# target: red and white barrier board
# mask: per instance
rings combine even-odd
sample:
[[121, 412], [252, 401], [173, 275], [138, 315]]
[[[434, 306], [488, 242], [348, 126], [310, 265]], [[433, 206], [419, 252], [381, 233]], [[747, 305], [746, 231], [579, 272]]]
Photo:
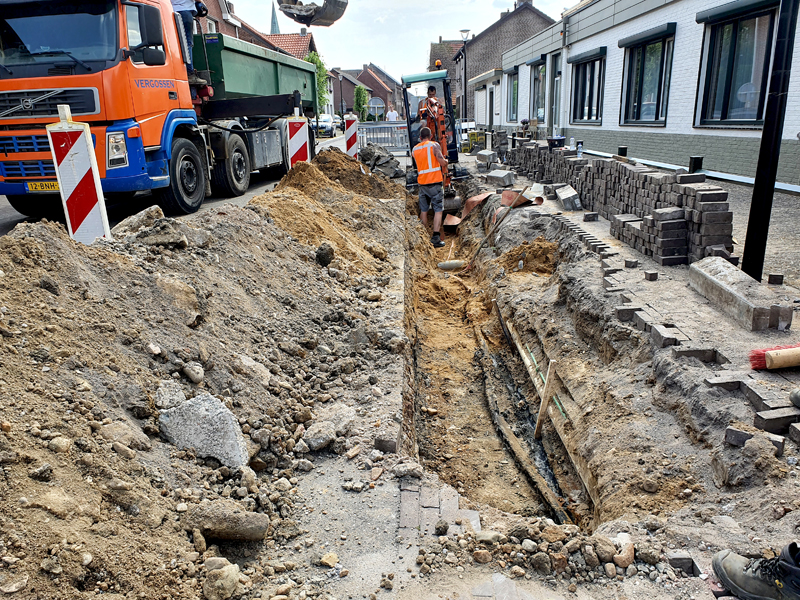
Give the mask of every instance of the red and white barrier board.
[[358, 150], [358, 138], [357, 133], [358, 119], [356, 115], [352, 114], [348, 114], [344, 116], [345, 128], [346, 153], [352, 157], [356, 157]]
[[69, 105], [58, 105], [60, 122], [47, 125], [46, 129], [54, 161], [56, 173], [65, 214], [68, 232], [71, 238], [88, 245], [100, 237], [111, 238], [100, 178], [89, 125], [72, 121]]
[[288, 117], [290, 167], [292, 167], [298, 162], [310, 160], [309, 136], [308, 122], [306, 118], [302, 117]]

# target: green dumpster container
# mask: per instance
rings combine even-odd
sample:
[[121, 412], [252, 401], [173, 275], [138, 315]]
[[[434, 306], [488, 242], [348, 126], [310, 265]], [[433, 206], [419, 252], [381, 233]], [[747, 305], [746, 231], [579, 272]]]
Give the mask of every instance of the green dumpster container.
[[258, 96], [266, 96], [291, 93], [297, 90], [301, 93], [304, 108], [317, 112], [316, 99], [316, 68], [314, 64], [218, 33], [194, 35], [193, 59], [195, 68], [199, 71], [209, 71], [214, 92], [214, 100], [231, 99]]

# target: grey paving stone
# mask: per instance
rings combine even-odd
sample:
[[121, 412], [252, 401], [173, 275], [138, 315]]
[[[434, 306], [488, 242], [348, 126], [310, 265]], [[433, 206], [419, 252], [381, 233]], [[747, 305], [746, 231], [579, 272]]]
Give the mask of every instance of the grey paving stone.
[[420, 491], [420, 505], [425, 508], [439, 508], [439, 489], [424, 485], [423, 485]]
[[419, 492], [401, 491], [400, 513], [399, 524], [399, 528], [417, 528], [419, 525]]
[[435, 535], [435, 525], [439, 519], [439, 512], [438, 508], [420, 508], [420, 535]]
[[516, 584], [510, 579], [501, 574], [495, 573], [492, 577], [494, 587], [495, 599], [498, 600], [519, 600]]
[[474, 532], [477, 533], [481, 531], [480, 516], [478, 511], [470, 510], [460, 510], [462, 520], [463, 519], [469, 521], [471, 525]]
[[472, 589], [471, 592], [472, 596], [476, 598], [492, 598], [494, 595], [494, 591], [492, 581], [488, 581]]

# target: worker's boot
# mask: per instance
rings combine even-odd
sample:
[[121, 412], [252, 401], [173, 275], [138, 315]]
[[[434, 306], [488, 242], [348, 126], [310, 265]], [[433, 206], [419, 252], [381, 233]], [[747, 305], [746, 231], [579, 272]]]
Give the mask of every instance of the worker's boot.
[[445, 242], [440, 239], [440, 234], [438, 233], [434, 233], [431, 239], [431, 244], [436, 248], [440, 248], [445, 246]]
[[741, 600], [800, 600], [800, 566], [798, 566], [798, 556], [800, 550], [794, 542], [783, 548], [780, 556], [770, 559], [748, 559], [728, 550], [723, 550], [715, 555], [712, 562], [713, 569], [722, 584]]
[[198, 86], [207, 85], [208, 82], [197, 75], [196, 72], [192, 72], [192, 73], [188, 75], [188, 84]]

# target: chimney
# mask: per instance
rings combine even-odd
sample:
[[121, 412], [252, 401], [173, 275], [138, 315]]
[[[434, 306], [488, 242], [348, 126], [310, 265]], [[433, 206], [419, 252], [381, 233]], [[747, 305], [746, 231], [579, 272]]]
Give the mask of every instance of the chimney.
[[303, 27], [302, 29], [301, 27], [300, 34], [302, 36], [306, 36], [307, 34], [307, 28]]
[[229, 12], [232, 14], [235, 14], [233, 2], [227, 2]]
[[439, 36], [439, 43], [442, 43], [442, 36]]

